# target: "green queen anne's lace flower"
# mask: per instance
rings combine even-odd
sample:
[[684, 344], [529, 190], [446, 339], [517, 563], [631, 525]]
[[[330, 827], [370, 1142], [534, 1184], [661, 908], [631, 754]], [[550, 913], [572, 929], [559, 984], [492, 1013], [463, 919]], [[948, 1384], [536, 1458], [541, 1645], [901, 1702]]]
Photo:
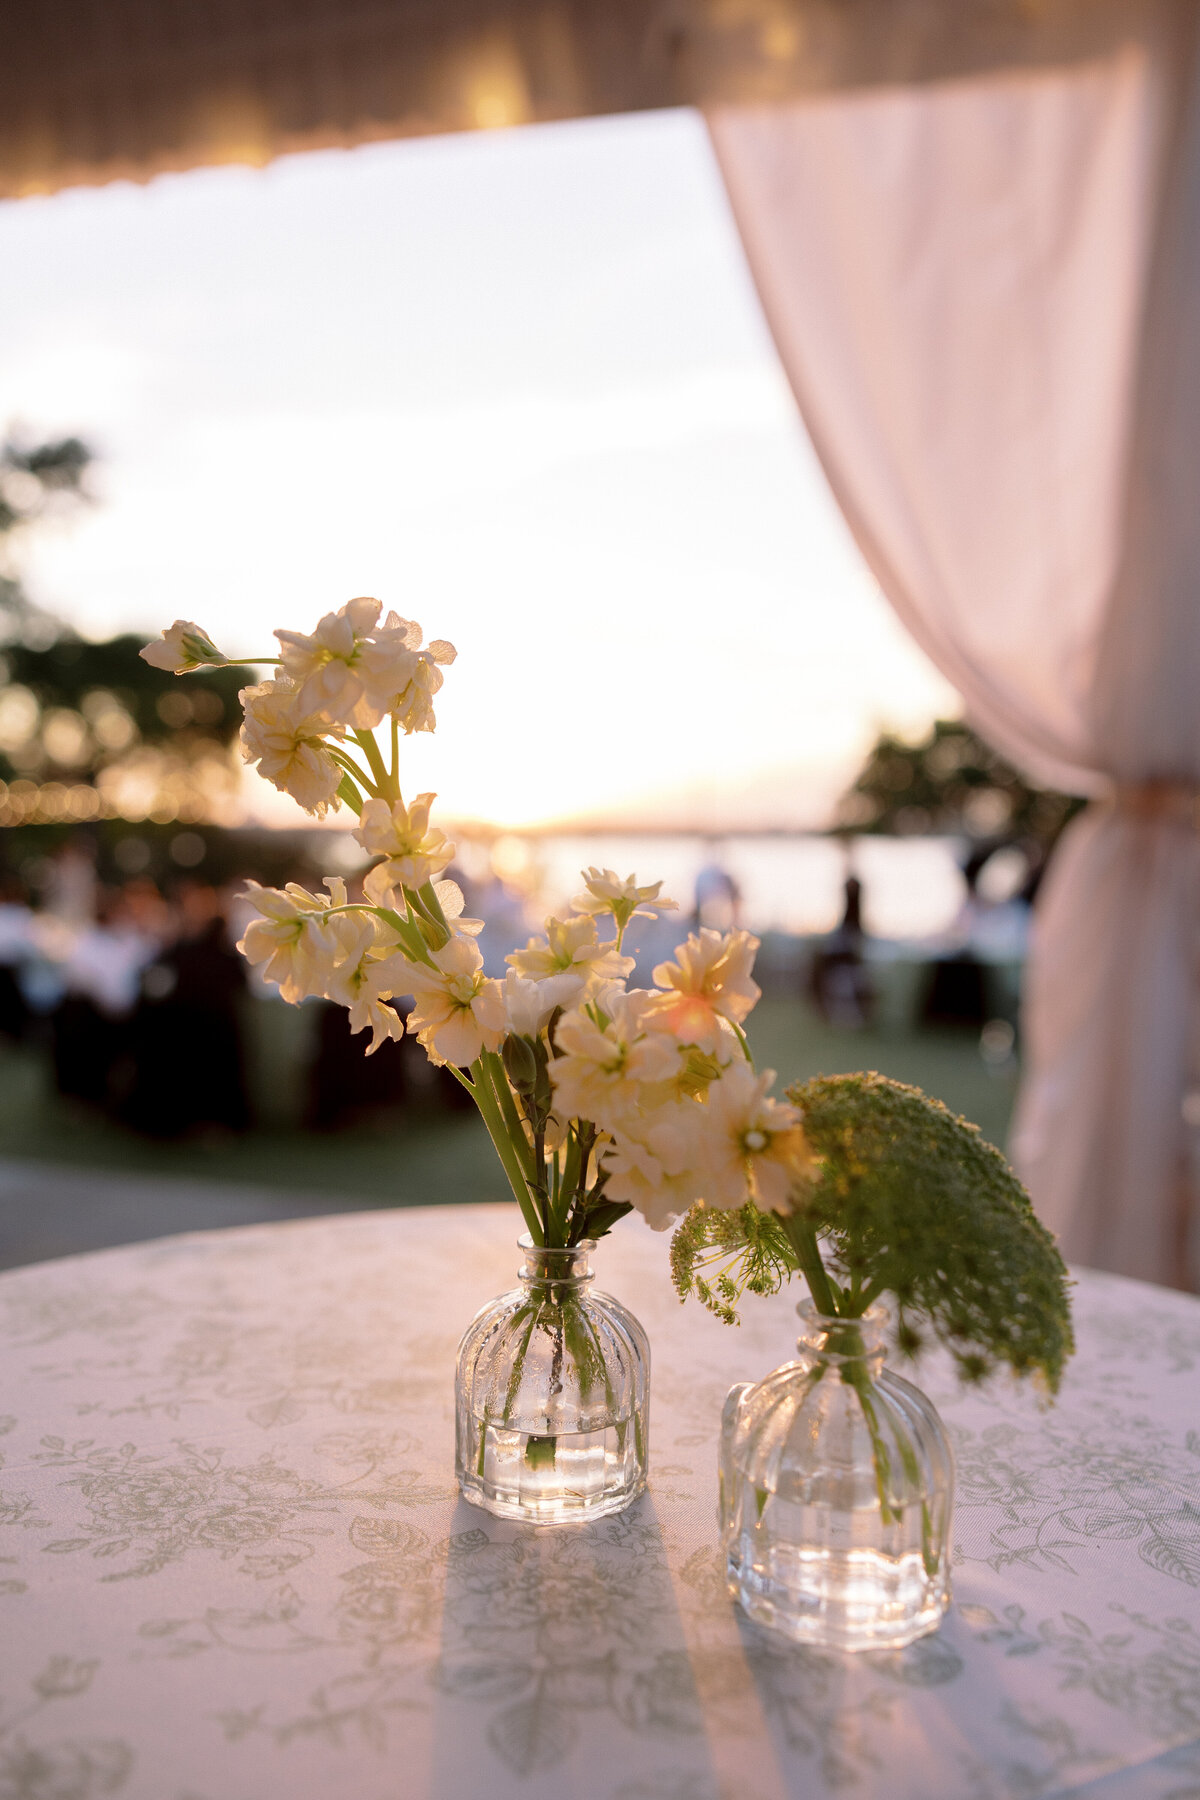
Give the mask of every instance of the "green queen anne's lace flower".
[[719, 1316], [732, 1323], [743, 1292], [773, 1292], [796, 1270], [805, 1273], [820, 1309], [854, 1317], [885, 1292], [894, 1296], [900, 1350], [914, 1355], [929, 1332], [948, 1347], [964, 1380], [979, 1380], [1004, 1364], [1018, 1375], [1035, 1375], [1053, 1393], [1073, 1347], [1067, 1272], [1051, 1235], [1035, 1216], [1028, 1195], [1000, 1152], [971, 1125], [912, 1087], [866, 1073], [814, 1079], [787, 1089], [788, 1099], [799, 1109], [815, 1164], [808, 1179], [794, 1188], [785, 1207], [766, 1215], [750, 1207], [722, 1212], [699, 1205], [684, 1219], [673, 1241], [673, 1275], [681, 1297], [693, 1292]]

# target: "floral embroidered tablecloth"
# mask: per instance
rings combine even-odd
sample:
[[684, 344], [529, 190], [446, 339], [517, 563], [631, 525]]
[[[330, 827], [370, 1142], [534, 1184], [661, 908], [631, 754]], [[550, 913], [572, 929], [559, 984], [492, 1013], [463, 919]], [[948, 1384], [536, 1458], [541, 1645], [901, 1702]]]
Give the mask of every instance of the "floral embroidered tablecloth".
[[1076, 1296], [1080, 1351], [1053, 1410], [1008, 1386], [964, 1395], [937, 1361], [918, 1374], [948, 1420], [958, 1455], [954, 1609], [940, 1632], [903, 1652], [847, 1658], [791, 1648], [748, 1625], [725, 1596], [716, 1558], [714, 1432], [729, 1383], [760, 1376], [790, 1353], [792, 1295], [751, 1307], [737, 1331], [674, 1299], [663, 1239], [628, 1221], [597, 1252], [598, 1277], [642, 1318], [653, 1342], [651, 1493], [625, 1515], [581, 1529], [538, 1530], [501, 1523], [457, 1501], [453, 1485], [452, 1369], [456, 1340], [475, 1308], [514, 1282], [513, 1208], [496, 1206], [376, 1213], [194, 1235], [16, 1270], [0, 1282], [0, 1800], [469, 1800], [820, 1800], [1029, 1800], [1083, 1792], [1097, 1800], [1200, 1800], [1200, 1301], [1104, 1276], [1082, 1274]]

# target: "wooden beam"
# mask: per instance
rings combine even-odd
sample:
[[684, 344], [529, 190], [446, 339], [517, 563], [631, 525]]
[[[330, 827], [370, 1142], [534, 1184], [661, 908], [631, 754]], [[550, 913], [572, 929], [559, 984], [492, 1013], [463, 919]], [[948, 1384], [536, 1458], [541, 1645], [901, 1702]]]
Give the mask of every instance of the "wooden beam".
[[1097, 53], [1144, 28], [1147, 14], [1194, 4], [1194, 0], [389, 0], [0, 0], [0, 196], [15, 196], [223, 162], [262, 163], [285, 152], [399, 137], [684, 105], [769, 102], [856, 85], [938, 79], [1008, 66], [1058, 63]]

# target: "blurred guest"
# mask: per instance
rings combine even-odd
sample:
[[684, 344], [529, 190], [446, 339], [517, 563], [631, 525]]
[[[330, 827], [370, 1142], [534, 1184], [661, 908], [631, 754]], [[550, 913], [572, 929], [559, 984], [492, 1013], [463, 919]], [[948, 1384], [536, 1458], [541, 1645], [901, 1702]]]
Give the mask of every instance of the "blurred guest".
[[484, 920], [484, 930], [478, 942], [484, 959], [484, 974], [503, 980], [507, 972], [506, 958], [511, 951], [524, 946], [533, 928], [525, 895], [498, 873], [489, 873], [482, 881], [472, 881], [453, 863], [446, 871], [446, 877], [455, 881], [464, 893], [466, 915]]
[[243, 1131], [249, 1122], [239, 1007], [245, 988], [242, 962], [230, 941], [221, 895], [205, 882], [180, 881], [175, 895], [177, 926], [174, 940], [143, 972], [140, 1000], [131, 1027], [132, 1082], [123, 1109], [127, 1122], [150, 1135], [170, 1138], [204, 1125]]
[[[115, 1066], [127, 1049], [127, 1026], [138, 999], [142, 971], [158, 952], [161, 936], [149, 926], [139, 893], [106, 891], [96, 897], [100, 916], [70, 935], [58, 969], [66, 993], [51, 1015], [51, 1049], [56, 1088], [65, 1096], [99, 1105], [106, 1103]], [[161, 929], [161, 915], [155, 915], [155, 922]]]
[[989, 909], [977, 891], [979, 875], [988, 857], [970, 856], [963, 867], [965, 895], [950, 938], [956, 947], [949, 953], [933, 959], [928, 966], [918, 1009], [918, 1018], [921, 1026], [960, 1028], [980, 1031], [991, 1015], [988, 972], [974, 945], [981, 918]]
[[825, 939], [813, 957], [810, 973], [810, 994], [818, 1013], [830, 1025], [859, 1030], [869, 1023], [874, 1010], [874, 994], [864, 959], [865, 934], [862, 921], [862, 882], [851, 873], [845, 880], [843, 914], [838, 926]]
[[35, 956], [34, 916], [23, 885], [16, 876], [5, 874], [0, 876], [0, 1034], [19, 1041], [26, 1033], [29, 1015], [20, 980], [21, 971]]
[[[317, 1002], [317, 1025], [309, 1074], [306, 1125], [317, 1130], [339, 1130], [366, 1123], [389, 1124], [401, 1110], [417, 1120], [448, 1111], [471, 1110], [474, 1102], [447, 1068], [434, 1066], [412, 1036], [382, 1043], [377, 1051], [367, 1057], [368, 1033], [352, 1033], [345, 1008], [326, 1002]], [[412, 1002], [398, 998], [391, 1003], [402, 1017], [407, 1017]]]
[[[365, 1055], [370, 1034], [352, 1033], [346, 1008], [324, 1001], [315, 1003], [317, 1014], [305, 1123], [314, 1130], [334, 1130], [362, 1122], [368, 1115], [385, 1115], [404, 1106], [408, 1091], [406, 1072], [408, 1045], [386, 1040], [372, 1056]], [[401, 1002], [395, 1008], [404, 1015], [407, 1009]]]
[[697, 873], [694, 890], [693, 928], [698, 931], [702, 926], [725, 933], [740, 927], [742, 896], [736, 880], [720, 861], [718, 840], [709, 840], [706, 849], [708, 859]]
[[71, 940], [61, 966], [68, 995], [86, 998], [106, 1017], [120, 1020], [131, 1015], [139, 996], [142, 972], [158, 953], [169, 927], [169, 916], [157, 900], [149, 905], [142, 891], [146, 884], [139, 881], [117, 891], [102, 891], [97, 898], [98, 918], [85, 924]]
[[46, 909], [65, 923], [78, 929], [84, 929], [93, 922], [97, 911], [97, 881], [94, 843], [84, 833], [77, 831], [51, 858], [46, 886]]

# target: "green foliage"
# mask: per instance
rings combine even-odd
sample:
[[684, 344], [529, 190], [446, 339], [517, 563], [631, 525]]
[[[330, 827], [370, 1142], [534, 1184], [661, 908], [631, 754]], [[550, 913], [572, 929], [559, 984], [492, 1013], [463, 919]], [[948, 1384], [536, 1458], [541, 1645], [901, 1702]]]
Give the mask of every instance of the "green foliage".
[[[673, 1248], [673, 1270], [681, 1295], [694, 1290], [719, 1316], [730, 1318], [741, 1291], [771, 1292], [800, 1261], [792, 1246], [808, 1229], [821, 1241], [839, 1314], [856, 1317], [878, 1295], [890, 1292], [897, 1307], [900, 1349], [914, 1355], [928, 1330], [948, 1347], [964, 1380], [979, 1380], [1003, 1364], [1019, 1375], [1038, 1373], [1053, 1393], [1073, 1345], [1066, 1270], [1051, 1235], [1035, 1216], [1028, 1195], [1000, 1153], [971, 1125], [919, 1091], [873, 1073], [811, 1079], [788, 1089], [788, 1097], [803, 1110], [806, 1130], [822, 1171], [791, 1221], [776, 1220], [777, 1238], [765, 1235], [751, 1208], [732, 1214], [697, 1208], [680, 1225]], [[708, 1300], [699, 1273], [717, 1250], [728, 1259]], [[777, 1245], [771, 1286], [767, 1284], [764, 1244]]]
[[977, 1129], [919, 1091], [871, 1073], [812, 1079], [787, 1091], [803, 1112], [806, 1132], [824, 1168], [802, 1211], [827, 1249], [835, 1275], [852, 1289], [892, 1293], [898, 1306], [902, 1346], [917, 1349], [922, 1319], [950, 1349], [966, 1379], [978, 1379], [1003, 1362], [1020, 1375], [1039, 1370], [1054, 1391], [1073, 1346], [1066, 1271], [1052, 1236], [1035, 1215], [1028, 1195], [999, 1151], [980, 1136]]
[[887, 732], [880, 735], [838, 810], [842, 827], [864, 832], [901, 835], [934, 832], [965, 833], [969, 838], [1029, 838], [1048, 850], [1083, 801], [1033, 784], [962, 721], [938, 720], [921, 742], [910, 744]]
[[777, 1292], [798, 1266], [796, 1254], [782, 1221], [773, 1213], [764, 1213], [750, 1203], [735, 1212], [708, 1208], [702, 1203], [690, 1209], [673, 1236], [671, 1248], [672, 1277], [682, 1300], [694, 1293], [713, 1314], [728, 1324], [739, 1324], [737, 1306], [745, 1292], [763, 1295]]
[[579, 1209], [578, 1221], [572, 1223], [572, 1239], [577, 1242], [586, 1239], [597, 1241], [609, 1234], [615, 1224], [633, 1210], [629, 1203], [610, 1201], [602, 1197], [598, 1199], [585, 1201]]
[[93, 452], [81, 439], [74, 437], [37, 444], [25, 444], [14, 436], [0, 443], [0, 537], [36, 521], [60, 502], [74, 503], [88, 499], [83, 480], [93, 460]]
[[0, 637], [5, 643], [16, 640], [43, 646], [52, 642], [62, 627], [59, 621], [32, 602], [22, 586], [14, 549], [38, 522], [54, 513], [62, 514], [90, 500], [84, 481], [94, 455], [81, 439], [73, 437], [37, 444], [27, 443], [15, 435], [0, 443]]
[[[230, 741], [240, 725], [239, 689], [255, 678], [249, 669], [231, 666], [214, 667], [180, 678], [151, 666], [138, 656], [143, 638], [128, 634], [93, 644], [65, 632], [44, 649], [13, 642], [0, 656], [0, 696], [11, 696], [5, 707], [7, 750], [0, 753], [0, 778], [93, 780], [101, 768], [140, 744], [161, 745], [189, 757]], [[21, 696], [27, 728], [21, 736], [12, 733], [13, 696]]]

